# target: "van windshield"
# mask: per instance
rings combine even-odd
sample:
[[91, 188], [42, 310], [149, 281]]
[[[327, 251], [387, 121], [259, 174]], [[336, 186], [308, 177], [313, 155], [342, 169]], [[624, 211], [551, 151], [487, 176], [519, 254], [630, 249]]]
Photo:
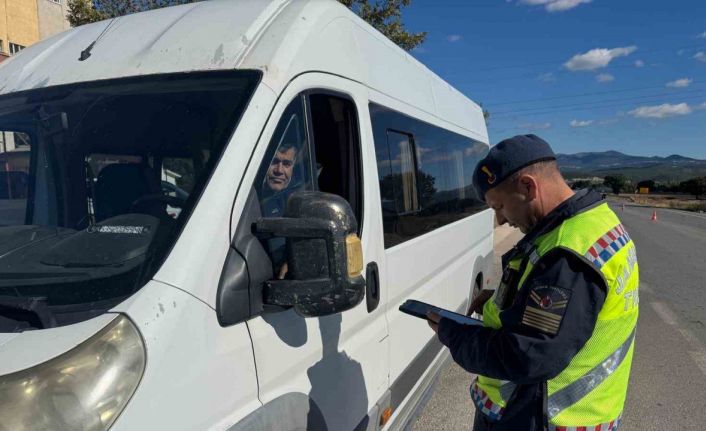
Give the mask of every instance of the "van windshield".
[[256, 71], [236, 71], [160, 75], [45, 88], [0, 96], [0, 332], [12, 332], [65, 325], [99, 315], [129, 296], [153, 276], [178, 236], [246, 107], [260, 76]]

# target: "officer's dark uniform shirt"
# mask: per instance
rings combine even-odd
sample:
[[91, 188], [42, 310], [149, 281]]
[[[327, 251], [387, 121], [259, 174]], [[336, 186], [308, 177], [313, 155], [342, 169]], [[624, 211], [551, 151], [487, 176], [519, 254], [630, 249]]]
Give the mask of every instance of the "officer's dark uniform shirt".
[[[467, 371], [492, 378], [511, 381], [518, 385], [500, 421], [492, 423], [478, 411], [474, 431], [490, 430], [497, 431], [531, 431], [544, 429], [544, 404], [547, 392], [546, 381], [556, 376], [567, 367], [570, 362], [591, 336], [599, 314], [606, 297], [606, 285], [599, 273], [590, 268], [589, 264], [567, 251], [557, 249], [544, 256], [539, 261], [510, 306], [499, 313], [503, 328], [497, 330], [491, 328], [464, 326], [447, 319], [441, 319], [438, 332], [441, 342], [448, 347], [455, 361]], [[532, 286], [555, 286], [570, 290], [571, 294], [557, 335], [548, 335], [522, 323], [522, 317]], [[601, 197], [595, 192], [581, 191], [564, 202], [548, 215], [509, 252], [502, 257], [503, 267], [523, 250], [527, 251], [535, 239], [559, 226], [567, 218], [601, 203]]]

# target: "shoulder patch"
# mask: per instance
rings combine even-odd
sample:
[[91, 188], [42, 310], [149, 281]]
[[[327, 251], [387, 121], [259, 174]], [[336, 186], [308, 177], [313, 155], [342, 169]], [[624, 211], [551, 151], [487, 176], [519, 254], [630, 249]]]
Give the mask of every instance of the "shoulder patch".
[[528, 298], [522, 318], [522, 324], [545, 333], [552, 335], [557, 334], [564, 316], [571, 294], [570, 290], [555, 286], [539, 285], [532, 288]]

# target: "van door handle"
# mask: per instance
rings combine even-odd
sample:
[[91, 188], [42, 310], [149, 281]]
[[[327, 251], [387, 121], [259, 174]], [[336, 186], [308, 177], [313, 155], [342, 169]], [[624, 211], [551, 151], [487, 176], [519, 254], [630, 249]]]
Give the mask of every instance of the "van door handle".
[[369, 313], [373, 311], [378, 307], [380, 299], [380, 293], [379, 270], [376, 262], [369, 262], [366, 268], [366, 299], [367, 309]]

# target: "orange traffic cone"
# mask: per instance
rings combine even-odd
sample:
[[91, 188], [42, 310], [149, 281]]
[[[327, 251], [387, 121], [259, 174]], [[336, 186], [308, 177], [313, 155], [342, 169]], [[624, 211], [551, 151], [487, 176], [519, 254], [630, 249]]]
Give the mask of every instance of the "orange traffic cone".
[[651, 221], [657, 221], [657, 217], [656, 210], [653, 210], [653, 215], [652, 213]]

